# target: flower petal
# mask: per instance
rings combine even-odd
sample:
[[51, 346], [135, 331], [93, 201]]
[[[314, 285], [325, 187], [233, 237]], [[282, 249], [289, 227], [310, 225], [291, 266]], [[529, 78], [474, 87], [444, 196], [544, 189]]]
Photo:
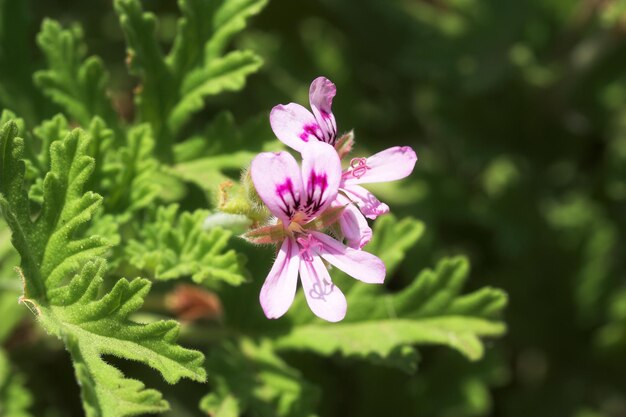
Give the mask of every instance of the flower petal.
[[345, 246], [331, 237], [319, 232], [311, 232], [315, 239], [319, 241], [322, 245], [314, 250], [325, 260], [336, 267], [354, 278], [367, 283], [379, 284], [384, 282], [386, 271], [383, 261], [371, 254], [366, 252], [349, 248]]
[[278, 105], [273, 108], [270, 114], [270, 122], [272, 129], [277, 137], [288, 146], [300, 152], [307, 142], [322, 140], [324, 136], [318, 122], [312, 113], [302, 106], [296, 103], [290, 103], [286, 105]]
[[367, 221], [360, 211], [348, 198], [343, 195], [339, 194], [332, 205], [345, 207], [339, 218], [339, 222], [343, 236], [344, 236], [347, 242], [348, 246], [354, 249], [362, 249], [371, 239], [372, 235], [372, 231], [367, 222]]
[[275, 153], [269, 152], [265, 152], [256, 156], [252, 162], [250, 171], [252, 180], [259, 195], [272, 213], [286, 223], [294, 216], [303, 195], [303, 190], [301, 173], [298, 164], [293, 156], [286, 152], [281, 152]]
[[351, 184], [343, 186], [341, 189], [350, 200], [356, 203], [362, 213], [368, 218], [375, 219], [379, 216], [389, 212], [389, 208], [386, 204], [379, 201], [374, 195], [364, 188], [360, 186]]
[[331, 145], [318, 141], [307, 144], [304, 148], [302, 154], [302, 175], [305, 194], [302, 204], [303, 210], [309, 218], [313, 218], [327, 208], [337, 195], [342, 173], [340, 160], [335, 150]]
[[[411, 174], [417, 160], [417, 155], [411, 147], [405, 146], [397, 146], [382, 151], [368, 158], [364, 159], [364, 165], [357, 163], [351, 163], [351, 167], [344, 173], [344, 180], [347, 185], [354, 184], [383, 182], [392, 181], [404, 178]], [[360, 162], [361, 158], [356, 158], [352, 160]]]
[[267, 277], [260, 293], [260, 303], [267, 318], [272, 319], [278, 318], [285, 314], [293, 302], [296, 292], [298, 271], [300, 259], [296, 243], [291, 239], [287, 238], [283, 243], [272, 268]]
[[311, 262], [302, 261], [299, 268], [302, 285], [308, 305], [314, 314], [319, 317], [330, 322], [338, 322], [344, 318], [347, 310], [347, 302], [345, 297], [341, 290], [332, 283], [330, 276], [325, 266], [319, 257], [313, 256]]
[[316, 119], [323, 132], [324, 141], [333, 145], [335, 143], [337, 131], [336, 121], [331, 109], [333, 99], [336, 94], [336, 85], [324, 77], [317, 77], [311, 84], [309, 94], [311, 108]]

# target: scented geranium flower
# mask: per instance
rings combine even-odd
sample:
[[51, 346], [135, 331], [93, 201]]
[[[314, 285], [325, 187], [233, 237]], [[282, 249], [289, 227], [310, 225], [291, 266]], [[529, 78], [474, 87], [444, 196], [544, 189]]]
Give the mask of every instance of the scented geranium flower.
[[354, 250], [312, 227], [324, 214], [337, 197], [339, 185], [343, 179], [339, 158], [331, 145], [315, 141], [303, 148], [301, 170], [293, 156], [286, 152], [272, 153], [268, 152], [259, 154], [253, 161], [251, 167], [251, 178], [260, 197], [277, 220], [275, 225], [268, 228], [281, 227], [271, 240], [280, 244], [280, 250], [260, 293], [260, 302], [267, 318], [278, 318], [287, 312], [294, 299], [299, 275], [308, 305], [317, 316], [328, 321], [335, 322], [343, 319], [346, 313], [347, 303], [344, 295], [333, 283], [322, 259], [355, 278], [367, 283], [383, 283], [385, 275], [385, 266], [379, 258], [366, 252]]
[[[373, 219], [388, 212], [390, 208], [359, 184], [393, 181], [406, 177], [411, 173], [417, 160], [416, 154], [409, 146], [389, 148], [368, 158], [353, 158], [348, 167], [343, 173], [338, 196], [333, 206], [346, 206], [339, 220], [340, 226], [349, 246], [360, 249], [371, 240], [372, 232], [364, 216]], [[337, 143], [337, 128], [335, 118], [331, 110], [333, 98], [336, 94], [336, 86], [329, 80], [323, 77], [318, 77], [311, 83], [309, 97], [312, 113], [299, 104], [293, 103], [275, 106], [270, 115], [270, 123], [275, 134], [284, 143], [294, 149], [301, 152], [310, 141], [322, 141], [341, 148], [342, 157], [346, 148], [351, 150], [351, 144], [346, 145]]]

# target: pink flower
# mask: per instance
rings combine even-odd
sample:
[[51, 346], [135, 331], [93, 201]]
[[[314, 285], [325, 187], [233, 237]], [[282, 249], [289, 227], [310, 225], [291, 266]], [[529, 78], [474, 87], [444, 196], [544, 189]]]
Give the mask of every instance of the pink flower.
[[322, 259], [355, 278], [367, 283], [383, 283], [385, 275], [385, 265], [379, 258], [366, 252], [351, 249], [331, 237], [306, 227], [335, 202], [342, 177], [340, 161], [334, 149], [327, 144], [315, 141], [302, 148], [302, 169], [288, 152], [271, 153], [260, 153], [253, 161], [251, 167], [251, 177], [259, 196], [282, 225], [285, 233], [277, 257], [260, 292], [260, 302], [267, 318], [278, 318], [287, 312], [295, 296], [298, 273], [302, 284], [308, 305], [318, 317], [333, 322], [342, 320], [346, 314], [347, 304], [344, 294], [333, 283]]
[[[372, 219], [389, 212], [389, 207], [360, 185], [363, 184], [398, 180], [410, 175], [418, 158], [412, 148], [405, 146], [389, 148], [368, 158], [353, 158], [348, 167], [343, 173], [337, 198], [332, 204], [336, 206], [342, 205], [346, 206], [339, 220], [341, 229], [350, 247], [360, 249], [370, 241], [372, 232], [364, 216]], [[283, 143], [302, 153], [309, 141], [321, 141], [334, 145], [337, 141], [337, 130], [335, 118], [331, 109], [333, 99], [336, 93], [336, 87], [331, 81], [323, 77], [318, 77], [311, 83], [309, 96], [312, 113], [299, 104], [293, 103], [275, 106], [270, 113], [270, 123], [275, 134]]]

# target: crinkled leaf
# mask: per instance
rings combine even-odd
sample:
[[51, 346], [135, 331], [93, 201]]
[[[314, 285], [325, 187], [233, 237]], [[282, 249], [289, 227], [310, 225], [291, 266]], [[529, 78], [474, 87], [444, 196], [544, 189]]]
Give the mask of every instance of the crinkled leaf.
[[89, 137], [77, 129], [51, 145], [51, 167], [43, 182], [43, 203], [40, 211], [33, 221], [24, 182], [23, 139], [16, 137], [17, 127], [10, 122], [3, 126], [0, 136], [0, 208], [12, 231], [12, 240], [21, 257], [20, 273], [24, 282], [23, 300], [36, 311], [40, 322], [48, 332], [62, 339], [73, 358], [87, 416], [119, 417], [164, 410], [168, 405], [157, 391], [144, 389], [142, 382], [122, 377], [122, 373], [104, 361], [102, 355], [111, 355], [142, 362], [158, 370], [170, 384], [184, 377], [200, 381], [205, 379], [202, 354], [176, 345], [178, 326], [174, 321], [161, 321], [147, 324], [135, 323], [128, 316], [141, 307], [151, 284], [146, 280], [138, 278], [130, 281], [119, 279], [111, 290], [102, 295], [105, 266], [103, 255], [110, 247], [100, 236], [82, 236], [81, 231], [101, 204], [101, 196], [91, 192], [84, 192], [83, 188], [93, 170], [94, 160], [88, 156]]
[[116, 123], [116, 118], [106, 93], [108, 77], [100, 58], [93, 56], [85, 59], [86, 51], [82, 31], [77, 25], [64, 30], [58, 22], [48, 19], [44, 19], [41, 30], [37, 38], [38, 44], [45, 56], [48, 64], [48, 69], [36, 72], [34, 77], [36, 85], [41, 89], [44, 94], [61, 107], [74, 119], [84, 127], [88, 126], [93, 116], [97, 115], [104, 118], [108, 123]]
[[[160, 159], [172, 162], [174, 137], [192, 114], [202, 108], [204, 97], [226, 91], [237, 91], [244, 86], [246, 77], [260, 67], [261, 59], [250, 51], [234, 51], [224, 56], [220, 55], [227, 39], [245, 26], [245, 19], [261, 9], [265, 2], [257, 2], [238, 9], [232, 9], [232, 3], [242, 2], [228, 2], [218, 5], [208, 0], [181, 0], [179, 4], [182, 12], [173, 48], [166, 59], [155, 37], [155, 15], [143, 12], [139, 0], [116, 0], [115, 5], [128, 42], [128, 61], [131, 71], [142, 80], [136, 99], [141, 120], [150, 123], [156, 139], [156, 149]], [[213, 41], [220, 45], [219, 54], [209, 56], [207, 51], [217, 49], [209, 46]]]
[[288, 365], [276, 355], [267, 341], [257, 344], [247, 339], [240, 339], [237, 344], [228, 341], [212, 351], [207, 358], [207, 368], [213, 376], [211, 380], [214, 390], [202, 399], [200, 407], [204, 412], [215, 417], [236, 417], [250, 411], [260, 417], [314, 417], [314, 407], [319, 395], [315, 387], [302, 378], [299, 372]]
[[252, 16], [259, 13], [267, 4], [267, 0], [223, 0], [213, 16], [213, 35], [207, 44], [205, 52], [207, 61], [221, 55], [234, 35], [243, 30], [246, 26], [246, 21]]
[[165, 160], [171, 159], [171, 147], [173, 143], [173, 137], [166, 124], [170, 111], [176, 101], [178, 87], [172, 74], [165, 62], [163, 53], [156, 39], [155, 31], [156, 21], [154, 14], [150, 13], [144, 13], [139, 0], [116, 0], [115, 7], [127, 40], [127, 61], [130, 71], [141, 79], [141, 84], [135, 97], [140, 120], [149, 123], [153, 130], [157, 146], [158, 155]]
[[106, 193], [108, 198], [105, 204], [107, 211], [116, 213], [133, 212], [148, 206], [157, 198], [160, 189], [154, 180], [158, 167], [158, 162], [153, 156], [154, 141], [150, 127], [145, 124], [133, 127], [128, 131], [126, 144], [118, 149], [110, 168], [113, 173], [111, 180], [107, 182]]
[[238, 177], [242, 169], [246, 168], [257, 153], [261, 151], [271, 151], [280, 149], [280, 143], [276, 141], [268, 127], [266, 114], [249, 120], [238, 128], [231, 113], [224, 112], [217, 115], [202, 134], [193, 137], [175, 147], [175, 158], [177, 162], [170, 170], [173, 174], [186, 181], [193, 182], [211, 195], [217, 191], [219, 186], [225, 182], [237, 178], [232, 178], [233, 174]]
[[169, 119], [169, 123], [173, 131], [178, 131], [183, 124], [190, 118], [192, 114], [203, 107], [203, 98], [210, 95], [215, 95], [227, 91], [238, 91], [244, 87], [247, 76], [257, 71], [262, 64], [262, 60], [257, 55], [250, 51], [234, 51], [222, 57], [213, 59], [208, 64], [189, 73], [185, 78], [181, 86], [181, 97], [173, 109]]
[[217, 227], [205, 230], [203, 225], [210, 212], [203, 210], [198, 210], [192, 213], [186, 212], [178, 213], [178, 205], [172, 205], [153, 210], [148, 219], [139, 229], [139, 238], [130, 241], [126, 249], [131, 264], [155, 279], [168, 280], [190, 276], [195, 281], [209, 286], [224, 282], [234, 285], [240, 284], [246, 280], [243, 257], [228, 247], [232, 235], [230, 231]]

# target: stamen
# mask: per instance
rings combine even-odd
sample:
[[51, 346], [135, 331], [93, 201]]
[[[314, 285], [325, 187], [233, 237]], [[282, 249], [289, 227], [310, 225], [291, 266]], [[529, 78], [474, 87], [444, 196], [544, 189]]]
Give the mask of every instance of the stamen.
[[311, 252], [314, 248], [322, 247], [322, 243], [318, 241], [310, 234], [306, 234], [301, 236], [296, 239], [299, 247], [299, 255], [303, 261], [311, 263], [313, 260], [313, 256]]
[[360, 157], [362, 158], [353, 158], [350, 162], [350, 166], [352, 170], [347, 173], [351, 175], [358, 179], [362, 177], [367, 171], [367, 170], [371, 168], [367, 166], [366, 158]]

